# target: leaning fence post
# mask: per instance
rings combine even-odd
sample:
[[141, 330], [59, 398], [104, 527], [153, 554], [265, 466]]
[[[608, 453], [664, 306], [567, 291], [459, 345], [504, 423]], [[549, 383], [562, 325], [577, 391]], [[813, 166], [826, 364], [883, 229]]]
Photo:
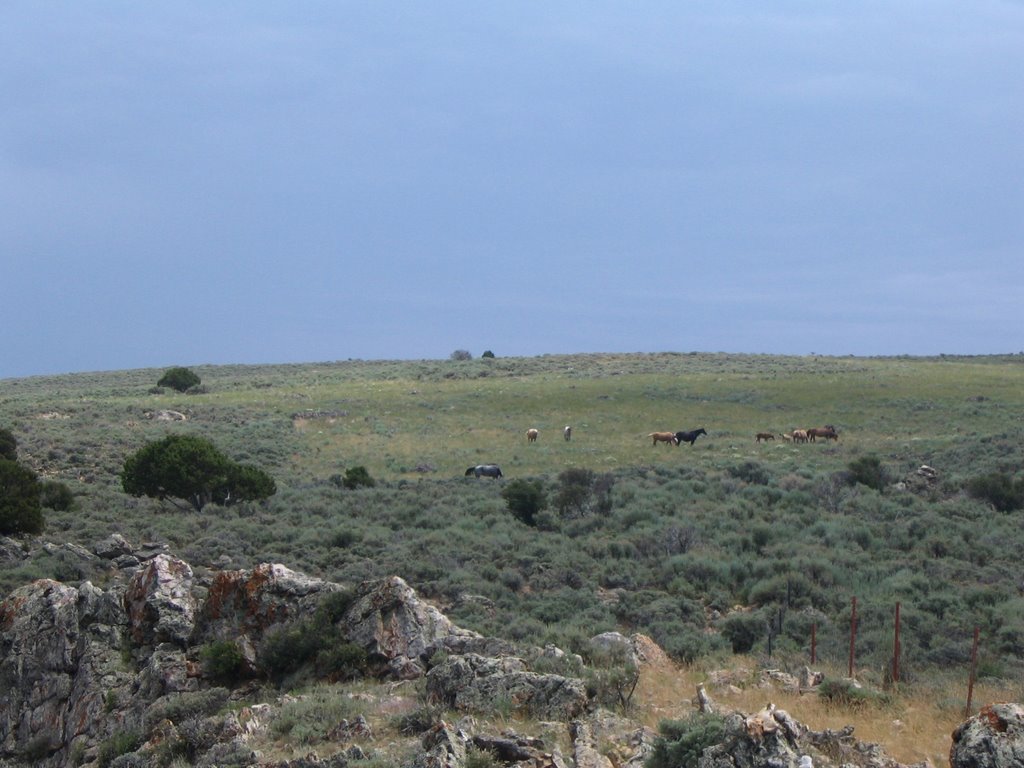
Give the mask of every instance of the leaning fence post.
[[967, 699], [964, 715], [965, 718], [970, 717], [972, 708], [973, 690], [975, 681], [977, 662], [977, 655], [980, 631], [979, 627], [975, 627], [972, 648]]
[[857, 598], [853, 596], [852, 603], [850, 626], [849, 668], [848, 675], [851, 679], [854, 677], [855, 641], [856, 636], [857, 614]]

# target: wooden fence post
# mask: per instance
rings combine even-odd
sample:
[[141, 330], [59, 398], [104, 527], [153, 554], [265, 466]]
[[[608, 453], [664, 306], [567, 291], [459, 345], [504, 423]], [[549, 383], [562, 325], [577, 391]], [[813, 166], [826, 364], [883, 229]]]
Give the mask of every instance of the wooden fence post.
[[976, 673], [977, 661], [977, 655], [980, 631], [979, 627], [975, 627], [972, 648], [967, 701], [963, 717], [968, 718], [971, 716], [973, 693]]
[[900, 640], [900, 619], [901, 605], [898, 600], [895, 609], [895, 619], [893, 661], [892, 672], [893, 684], [899, 683]]
[[857, 598], [853, 596], [852, 603], [850, 626], [849, 668], [848, 675], [850, 678], [854, 678], [855, 643], [857, 619]]

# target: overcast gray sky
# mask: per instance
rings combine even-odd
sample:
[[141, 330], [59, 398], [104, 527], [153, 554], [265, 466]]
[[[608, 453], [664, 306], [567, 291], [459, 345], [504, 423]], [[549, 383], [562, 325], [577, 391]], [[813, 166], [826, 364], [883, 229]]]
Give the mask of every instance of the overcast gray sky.
[[1024, 5], [1020, 2], [727, 2], [113, 2], [5, 2], [0, 37], [0, 253], [2, 268], [0, 378], [49, 373], [220, 363], [312, 362], [353, 358], [447, 358], [456, 348], [502, 356], [576, 352], [703, 351], [862, 355], [1017, 352], [1024, 349]]

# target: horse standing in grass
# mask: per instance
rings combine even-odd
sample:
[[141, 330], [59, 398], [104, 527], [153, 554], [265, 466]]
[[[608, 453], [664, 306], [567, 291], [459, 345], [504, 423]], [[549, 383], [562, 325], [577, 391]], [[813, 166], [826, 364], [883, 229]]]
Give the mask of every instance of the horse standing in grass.
[[775, 438], [773, 433], [764, 432], [756, 433], [756, 442], [760, 443], [760, 442], [764, 441], [766, 442], [770, 440], [774, 441]]
[[566, 425], [563, 431], [564, 440], [567, 442], [571, 440], [572, 428], [570, 425]]
[[819, 428], [811, 428], [806, 430], [807, 435], [809, 442], [815, 442], [817, 437], [838, 441], [838, 434], [833, 425], [826, 425], [825, 427]]
[[500, 467], [494, 464], [489, 464], [485, 465], [478, 465], [468, 468], [465, 473], [465, 476], [473, 475], [477, 478], [484, 476], [495, 479], [503, 477]]
[[529, 443], [535, 442], [538, 438], [539, 434], [539, 430], [532, 428], [527, 430], [526, 435]]
[[657, 445], [658, 442], [664, 442], [670, 445], [677, 445], [676, 434], [671, 432], [655, 432], [649, 434], [648, 437], [652, 438], [652, 446]]
[[696, 440], [700, 435], [707, 435], [705, 428], [698, 428], [698, 429], [686, 432], [682, 431], [675, 433], [676, 445], [686, 442], [688, 442], [692, 448]]

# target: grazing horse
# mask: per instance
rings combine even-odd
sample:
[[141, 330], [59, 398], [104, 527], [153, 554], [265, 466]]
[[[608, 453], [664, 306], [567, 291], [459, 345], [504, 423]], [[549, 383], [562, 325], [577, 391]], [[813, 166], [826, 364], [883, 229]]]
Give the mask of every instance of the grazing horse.
[[571, 440], [572, 428], [570, 425], [566, 425], [563, 431], [564, 440], [567, 442]]
[[698, 429], [687, 432], [680, 431], [675, 433], [676, 445], [686, 442], [688, 442], [692, 448], [696, 440], [700, 435], [708, 435], [704, 428], [698, 428]]
[[838, 441], [838, 434], [832, 425], [828, 425], [821, 428], [810, 428], [806, 430], [807, 437], [810, 442], [815, 442], [817, 437], [821, 437], [826, 439], [826, 441], [830, 439]]
[[536, 441], [539, 435], [539, 430], [532, 428], [527, 430], [526, 434], [528, 442], [532, 443]]
[[808, 442], [808, 435], [806, 430], [800, 429], [794, 429], [792, 433], [792, 439], [794, 443], [804, 443]]
[[774, 441], [775, 438], [773, 433], [761, 432], [756, 434], [756, 442], [760, 443], [759, 442], [771, 440]]
[[649, 434], [648, 437], [652, 438], [652, 446], [656, 445], [659, 442], [665, 442], [671, 445], [677, 445], [676, 434], [671, 432], [655, 432]]
[[483, 476], [490, 477], [495, 479], [503, 477], [500, 467], [494, 464], [485, 464], [470, 467], [465, 471], [465, 476], [473, 475], [477, 478]]

